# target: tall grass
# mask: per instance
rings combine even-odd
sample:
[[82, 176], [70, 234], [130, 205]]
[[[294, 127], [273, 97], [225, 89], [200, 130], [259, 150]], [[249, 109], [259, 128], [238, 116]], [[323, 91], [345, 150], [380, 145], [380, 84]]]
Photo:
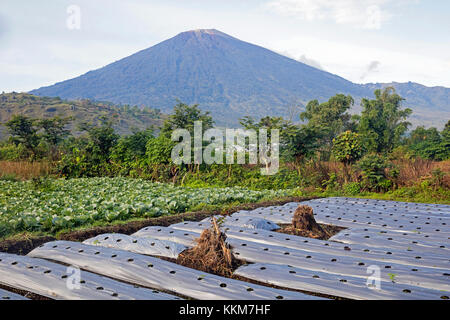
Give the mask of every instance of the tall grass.
[[[432, 179], [436, 170], [442, 171], [443, 187], [450, 187], [450, 160], [440, 162], [416, 158], [418, 159], [401, 159], [392, 161], [399, 174], [394, 180], [396, 187], [407, 187], [415, 185], [424, 180]], [[324, 181], [328, 180], [334, 175], [337, 183], [341, 184], [345, 184], [345, 176], [347, 173], [347, 182], [357, 181], [361, 179], [361, 171], [355, 167], [346, 169], [342, 163], [331, 161], [318, 161], [310, 160], [300, 166], [303, 177], [305, 177], [311, 185], [320, 186]]]
[[17, 161], [0, 161], [0, 179], [9, 179], [26, 180], [34, 178], [48, 175], [52, 173], [52, 167], [51, 163], [47, 162], [39, 162]]
[[432, 178], [434, 170], [440, 170], [443, 174], [443, 180], [444, 185], [450, 186], [450, 160], [438, 162], [429, 160], [425, 160], [418, 158], [414, 159], [406, 159], [396, 160], [392, 162], [399, 168], [399, 174], [395, 181], [398, 186], [411, 186], [423, 180]]

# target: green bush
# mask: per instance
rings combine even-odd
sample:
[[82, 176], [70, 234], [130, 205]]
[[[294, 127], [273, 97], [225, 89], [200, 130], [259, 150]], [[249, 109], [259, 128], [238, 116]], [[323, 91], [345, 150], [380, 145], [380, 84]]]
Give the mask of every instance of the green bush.
[[337, 181], [337, 177], [335, 173], [331, 173], [333, 174], [330, 174], [330, 178], [328, 180], [324, 180], [322, 183], [322, 186], [328, 191], [333, 191], [339, 188], [339, 184]]
[[347, 164], [353, 163], [361, 158], [363, 154], [364, 150], [360, 137], [358, 134], [350, 131], [346, 131], [338, 136], [333, 140], [333, 145], [332, 152], [336, 160]]
[[364, 188], [368, 190], [383, 191], [390, 189], [392, 186], [392, 182], [388, 178], [388, 169], [393, 167], [392, 166], [385, 157], [377, 154], [369, 154], [362, 158], [357, 164], [357, 165], [362, 172], [363, 179], [362, 183]]
[[432, 182], [435, 187], [444, 187], [444, 181], [445, 173], [439, 168], [432, 170]]
[[149, 164], [169, 164], [171, 161], [171, 153], [173, 148], [176, 144], [171, 139], [161, 134], [159, 137], [152, 139], [148, 140], [146, 147], [146, 157]]
[[29, 154], [24, 146], [21, 144], [16, 145], [12, 143], [6, 143], [1, 145], [0, 146], [0, 160], [13, 161], [23, 160], [27, 158]]
[[352, 196], [357, 195], [361, 192], [361, 187], [360, 183], [356, 182], [350, 182], [352, 183], [345, 184], [343, 187], [345, 194], [352, 195]]
[[0, 175], [0, 181], [6, 181], [13, 182], [17, 182], [18, 180], [17, 176], [14, 174], [2, 174], [4, 175]]

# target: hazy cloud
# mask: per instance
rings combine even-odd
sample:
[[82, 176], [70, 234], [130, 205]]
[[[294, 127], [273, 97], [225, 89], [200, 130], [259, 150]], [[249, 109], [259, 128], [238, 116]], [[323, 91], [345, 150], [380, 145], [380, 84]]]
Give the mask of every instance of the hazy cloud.
[[274, 0], [267, 3], [266, 7], [279, 13], [285, 15], [297, 17], [301, 19], [309, 21], [318, 20], [332, 20], [339, 24], [350, 24], [361, 28], [372, 29], [381, 29], [382, 23], [390, 19], [391, 14], [385, 6], [393, 0], [390, 0], [299, 0]]
[[315, 68], [325, 71], [325, 70], [318, 61], [308, 57], [304, 54], [303, 54], [299, 57], [297, 57], [293, 54], [287, 51], [282, 51], [272, 50], [279, 53], [280, 54], [308, 65]]
[[380, 62], [378, 61], [373, 61], [371, 62], [370, 62], [366, 69], [361, 76], [360, 79], [362, 81], [368, 76], [371, 74], [379, 71], [378, 69], [380, 65]]
[[325, 70], [324, 69], [319, 62], [313, 59], [309, 58], [305, 55], [304, 54], [300, 56], [301, 57], [295, 60], [297, 60], [308, 65], [321, 70]]

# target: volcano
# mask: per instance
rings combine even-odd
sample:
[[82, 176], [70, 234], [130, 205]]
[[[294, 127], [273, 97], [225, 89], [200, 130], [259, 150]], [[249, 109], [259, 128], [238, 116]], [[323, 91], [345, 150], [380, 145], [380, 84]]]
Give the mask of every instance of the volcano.
[[159, 109], [169, 114], [178, 100], [188, 104], [199, 104], [201, 109], [209, 111], [218, 125], [229, 126], [236, 126], [242, 117], [247, 115], [257, 118], [265, 116], [281, 116], [298, 120], [297, 115], [308, 101], [318, 99], [321, 103], [337, 93], [350, 94], [358, 101], [363, 97], [372, 98], [374, 89], [393, 85], [406, 100], [404, 105], [415, 110], [413, 122], [430, 125], [441, 126], [450, 118], [450, 89], [439, 87], [430, 88], [412, 83], [394, 84], [374, 84], [362, 85], [353, 83], [341, 77], [313, 67], [253, 44], [238, 39], [214, 29], [203, 29], [184, 32], [174, 37], [101, 68], [82, 75], [78, 77], [34, 90], [29, 93], [44, 96], [58, 96], [65, 99], [89, 99], [101, 101], [108, 101], [118, 104], [143, 105]]

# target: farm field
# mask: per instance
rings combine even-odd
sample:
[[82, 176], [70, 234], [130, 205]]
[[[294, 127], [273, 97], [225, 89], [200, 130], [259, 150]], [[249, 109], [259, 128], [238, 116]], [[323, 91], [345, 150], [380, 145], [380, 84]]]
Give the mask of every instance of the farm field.
[[155, 217], [179, 213], [204, 207], [240, 203], [256, 202], [265, 199], [270, 199], [292, 195], [293, 191], [287, 190], [277, 190], [255, 191], [240, 187], [218, 188], [185, 188], [162, 183], [154, 183], [139, 179], [123, 178], [81, 178], [68, 180], [60, 179], [37, 179], [26, 181], [0, 181], [0, 237], [10, 236], [22, 232], [37, 232], [53, 234], [60, 230], [92, 225], [97, 223], [104, 224], [116, 221], [124, 221], [132, 219]]
[[[46, 304], [55, 300], [113, 301], [112, 308], [93, 308], [102, 317], [117, 310], [115, 301], [142, 300], [143, 314], [161, 312], [165, 318], [184, 319], [287, 319], [317, 309], [322, 317], [361, 315], [350, 305], [362, 300], [412, 300], [415, 306], [396, 309], [416, 315], [423, 299], [444, 306], [450, 299], [450, 95], [449, 50], [450, 9], [440, 1], [342, 0], [338, 1], [288, 0], [247, 1], [237, 5], [231, 1], [114, 1], [105, 8], [84, 0], [74, 3], [1, 0], [0, 13], [1, 66], [0, 85], [0, 305], [5, 312], [6, 300], [32, 301], [34, 313], [49, 314]], [[374, 307], [372, 312], [385, 315], [388, 308]], [[16, 301], [12, 301], [10, 314], [17, 314]], [[137, 302], [129, 310], [136, 314]], [[318, 309], [313, 301], [323, 301]]]
[[[450, 206], [365, 199], [336, 197], [310, 200], [235, 212], [229, 216], [218, 219], [234, 255], [243, 263], [235, 268], [231, 276], [221, 276], [181, 265], [177, 259], [188, 248], [194, 247], [202, 232], [212, 226], [210, 217], [200, 221], [184, 221], [168, 226], [148, 226], [132, 234], [101, 233], [84, 241], [50, 241], [36, 248], [25, 256], [0, 252], [0, 285], [21, 290], [52, 299], [233, 299], [312, 300], [335, 299], [409, 299], [448, 300], [450, 295], [449, 234]], [[320, 223], [337, 225], [345, 229], [325, 240], [275, 232], [284, 224], [290, 221], [299, 204], [313, 207], [315, 220]], [[84, 282], [80, 290], [71, 290], [65, 285], [66, 269], [64, 265], [82, 269]], [[8, 291], [1, 291], [9, 299], [24, 299]]]

